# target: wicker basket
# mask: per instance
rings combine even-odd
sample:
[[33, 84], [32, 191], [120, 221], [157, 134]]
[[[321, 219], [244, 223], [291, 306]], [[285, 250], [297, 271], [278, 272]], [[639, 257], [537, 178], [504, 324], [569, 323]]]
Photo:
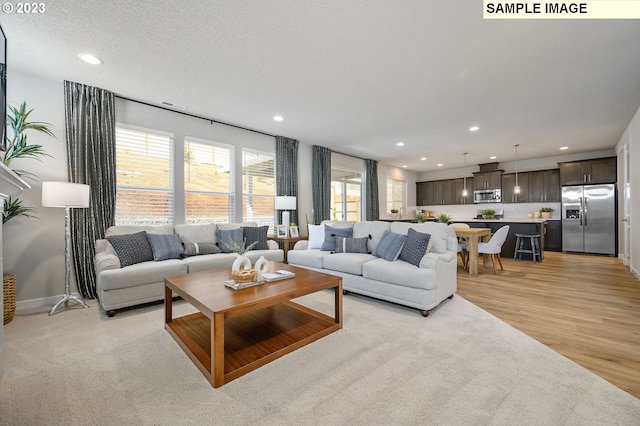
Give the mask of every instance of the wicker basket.
[[16, 287], [16, 276], [12, 274], [3, 274], [3, 283], [4, 319], [4, 323], [5, 325], [11, 322], [14, 316], [16, 308], [16, 295], [15, 291]]
[[254, 280], [256, 275], [256, 271], [253, 269], [240, 269], [242, 270], [232, 272], [232, 276], [235, 282], [238, 283], [246, 283], [250, 282]]

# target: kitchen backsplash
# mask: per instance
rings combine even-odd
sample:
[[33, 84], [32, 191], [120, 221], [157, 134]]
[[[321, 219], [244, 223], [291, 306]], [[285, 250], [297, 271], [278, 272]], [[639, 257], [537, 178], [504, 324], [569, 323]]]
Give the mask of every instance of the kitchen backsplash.
[[453, 205], [418, 206], [408, 207], [406, 213], [402, 218], [414, 216], [417, 209], [433, 211], [434, 216], [445, 213], [451, 216], [453, 220], [468, 220], [473, 218], [477, 215], [477, 211], [489, 208], [496, 210], [504, 210], [504, 219], [527, 219], [529, 213], [539, 212], [542, 207], [552, 207], [551, 220], [561, 220], [561, 203], [557, 202], [548, 202], [546, 203], [495, 203], [475, 204]]

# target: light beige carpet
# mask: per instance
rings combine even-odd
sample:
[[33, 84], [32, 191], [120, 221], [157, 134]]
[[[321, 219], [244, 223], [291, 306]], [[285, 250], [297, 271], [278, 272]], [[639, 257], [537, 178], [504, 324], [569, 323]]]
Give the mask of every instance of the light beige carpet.
[[[458, 296], [424, 319], [417, 311], [349, 294], [344, 299], [344, 329], [282, 358], [217, 389], [213, 389], [163, 328], [163, 306], [159, 305], [128, 311], [108, 319], [93, 301], [90, 309], [73, 309], [48, 317], [46, 308], [36, 312], [20, 312], [5, 328], [5, 373], [0, 385], [0, 425], [202, 425], [206, 424], [237, 425], [359, 425], [640, 425], [640, 401], [558, 354]], [[331, 314], [333, 294], [327, 292], [305, 297], [303, 302]], [[183, 301], [173, 313], [180, 315], [194, 310]]]

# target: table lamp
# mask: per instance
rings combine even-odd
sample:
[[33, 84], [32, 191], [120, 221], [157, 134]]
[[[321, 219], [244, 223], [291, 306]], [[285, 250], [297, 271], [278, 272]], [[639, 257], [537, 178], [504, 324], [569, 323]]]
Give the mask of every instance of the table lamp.
[[297, 201], [295, 196], [275, 196], [275, 210], [283, 210], [282, 215], [282, 225], [289, 227], [290, 223], [290, 215], [288, 210], [296, 210], [297, 206]]
[[73, 208], [85, 208], [89, 207], [89, 202], [90, 186], [83, 184], [64, 182], [42, 182], [42, 205], [45, 207], [56, 207], [65, 209], [65, 294], [61, 300], [50, 310], [49, 315], [53, 315], [60, 306], [64, 303], [67, 308], [69, 305], [68, 301], [76, 301], [88, 309], [88, 305], [80, 298], [71, 294], [70, 285], [71, 259], [70, 209]]

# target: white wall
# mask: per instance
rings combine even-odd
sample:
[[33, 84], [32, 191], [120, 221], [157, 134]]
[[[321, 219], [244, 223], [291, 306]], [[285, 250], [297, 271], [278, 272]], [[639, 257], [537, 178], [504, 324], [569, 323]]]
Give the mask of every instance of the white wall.
[[[638, 166], [640, 163], [640, 110], [639, 108], [616, 148], [619, 152], [623, 149], [623, 145], [626, 143], [629, 151], [630, 159], [629, 163], [630, 183], [630, 200], [631, 204], [630, 209], [630, 245], [631, 249], [629, 266], [631, 271], [640, 279], [640, 169]], [[622, 217], [624, 205], [622, 202], [622, 194], [619, 195], [620, 207], [619, 217]], [[619, 160], [619, 169], [624, 170], [624, 164], [621, 165]], [[622, 223], [619, 228], [621, 233], [623, 229]], [[621, 249], [624, 250], [624, 246], [621, 243]]]
[[[50, 123], [56, 139], [31, 131], [27, 134], [29, 143], [43, 145], [45, 152], [54, 158], [43, 157], [41, 162], [34, 160], [15, 160], [10, 167], [27, 170], [38, 176], [39, 182], [29, 181], [32, 189], [23, 192], [24, 204], [36, 208], [35, 214], [38, 218], [16, 217], [4, 225], [4, 271], [17, 275], [16, 296], [17, 302], [36, 299], [33, 304], [38, 305], [55, 304], [59, 295], [64, 293], [65, 267], [64, 250], [64, 210], [56, 208], [42, 208], [41, 203], [41, 182], [49, 180], [67, 181], [65, 133], [64, 118], [63, 82], [48, 80], [14, 72], [9, 67], [7, 81], [7, 101], [9, 105], [18, 106], [22, 101], [26, 101], [28, 107], [34, 110], [30, 117], [30, 121], [42, 121]], [[21, 309], [29, 306], [18, 303], [17, 308]]]

